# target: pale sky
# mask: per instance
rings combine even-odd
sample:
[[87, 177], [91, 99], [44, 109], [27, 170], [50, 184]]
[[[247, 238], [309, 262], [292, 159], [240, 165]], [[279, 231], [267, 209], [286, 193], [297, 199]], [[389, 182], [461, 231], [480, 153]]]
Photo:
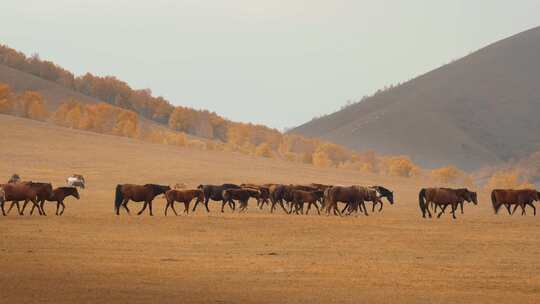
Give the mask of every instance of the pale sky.
[[488, 44], [530, 28], [540, 25], [540, 0], [463, 0], [447, 1], [425, 0], [390, 1], [374, 0], [357, 1], [335, 0], [215, 0], [153, 1], [3, 0], [0, 6], [0, 42], [29, 54], [37, 52], [41, 58], [53, 61], [78, 75], [87, 72], [99, 75], [114, 75], [136, 88], [151, 88], [155, 95], [162, 95], [174, 104], [214, 111], [232, 120], [260, 123], [281, 129], [298, 125], [316, 116], [335, 111], [348, 100], [370, 94], [388, 84], [402, 82], [467, 54]]

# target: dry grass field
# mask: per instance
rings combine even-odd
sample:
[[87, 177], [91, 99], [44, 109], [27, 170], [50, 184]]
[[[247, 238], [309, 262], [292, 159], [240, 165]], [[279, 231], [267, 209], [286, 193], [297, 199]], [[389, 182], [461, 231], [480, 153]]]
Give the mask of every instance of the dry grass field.
[[[407, 303], [507, 303], [535, 303], [540, 299], [540, 217], [494, 215], [485, 192], [480, 193], [478, 206], [466, 206], [465, 215], [452, 222], [449, 214], [439, 220], [423, 220], [418, 210], [417, 193], [419, 187], [431, 185], [426, 181], [361, 175], [357, 172], [313, 167], [228, 153], [199, 151], [144, 143], [133, 140], [72, 130], [32, 121], [0, 115], [0, 178], [7, 180], [15, 171], [25, 179], [53, 182], [55, 186], [64, 184], [65, 177], [73, 173], [81, 173], [87, 178], [88, 188], [81, 193], [81, 200], [68, 199], [64, 216], [54, 217], [54, 204], [46, 206], [49, 216], [0, 216], [0, 303], [82, 303], [86, 302], [115, 303], [376, 303], [400, 302]], [[163, 216], [164, 199], [158, 196], [154, 205], [155, 216], [115, 216], [113, 212], [114, 187], [116, 183], [172, 183], [183, 182], [193, 187], [200, 183], [245, 182], [315, 182], [339, 184], [383, 184], [396, 191], [396, 204], [368, 217], [295, 216], [256, 210], [252, 204], [247, 214], [219, 213], [215, 202], [209, 215], [202, 209], [188, 216]], [[133, 211], [141, 206], [130, 203]]]

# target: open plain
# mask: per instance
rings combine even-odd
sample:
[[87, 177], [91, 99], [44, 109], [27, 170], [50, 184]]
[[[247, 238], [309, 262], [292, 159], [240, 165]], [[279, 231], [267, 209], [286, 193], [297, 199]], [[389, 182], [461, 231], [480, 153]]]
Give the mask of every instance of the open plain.
[[[18, 216], [13, 212], [0, 220], [0, 303], [80, 303], [89, 302], [114, 303], [382, 303], [394, 302], [415, 303], [452, 303], [456, 302], [493, 303], [536, 303], [540, 297], [540, 217], [525, 216], [494, 215], [486, 192], [479, 191], [479, 206], [466, 205], [464, 215], [453, 221], [449, 214], [438, 220], [425, 220], [420, 217], [417, 194], [420, 187], [435, 186], [428, 180], [394, 178], [360, 174], [354, 171], [316, 168], [312, 166], [222, 152], [199, 151], [68, 129], [24, 119], [0, 115], [0, 176], [6, 181], [12, 173], [19, 173], [25, 180], [52, 181], [54, 186], [63, 185], [68, 174], [79, 173], [87, 177], [87, 189], [81, 191], [81, 200], [67, 199], [65, 215], [56, 218], [52, 202], [46, 205], [49, 216]], [[119, 183], [151, 183], [167, 184], [185, 183], [193, 187], [201, 183], [254, 182], [357, 184], [382, 184], [395, 191], [396, 205], [385, 204], [383, 213], [371, 213], [369, 217], [303, 216], [289, 216], [279, 210], [271, 215], [267, 208], [259, 212], [252, 201], [247, 214], [219, 213], [217, 203], [211, 203], [212, 212], [208, 214], [201, 208], [188, 216], [163, 216], [164, 198], [159, 196], [154, 202], [155, 216], [113, 215], [114, 186]], [[142, 205], [132, 202], [129, 207], [136, 212]]]

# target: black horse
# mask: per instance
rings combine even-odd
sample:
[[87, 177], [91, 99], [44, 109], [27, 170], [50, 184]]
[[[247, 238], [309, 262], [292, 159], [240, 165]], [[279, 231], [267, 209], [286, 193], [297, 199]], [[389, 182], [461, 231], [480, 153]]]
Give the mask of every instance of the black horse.
[[[386, 198], [392, 206], [394, 203], [394, 193], [390, 190], [382, 186], [372, 186], [369, 188], [371, 188], [377, 191], [381, 199]], [[381, 204], [379, 210], [379, 212], [382, 211], [382, 206], [383, 208], [382, 201], [383, 200], [381, 200]], [[374, 201], [373, 205], [372, 212], [374, 211], [376, 203]]]
[[[224, 184], [220, 185], [199, 185], [197, 188], [203, 191], [205, 199], [204, 202], [207, 212], [211, 212], [208, 207], [208, 203], [210, 199], [214, 201], [221, 201], [224, 205], [225, 202], [222, 194], [224, 190], [233, 189], [241, 189], [241, 187], [237, 185], [233, 184]], [[199, 201], [197, 201], [193, 207], [192, 212], [196, 210]], [[229, 203], [229, 205], [234, 212], [234, 206]]]

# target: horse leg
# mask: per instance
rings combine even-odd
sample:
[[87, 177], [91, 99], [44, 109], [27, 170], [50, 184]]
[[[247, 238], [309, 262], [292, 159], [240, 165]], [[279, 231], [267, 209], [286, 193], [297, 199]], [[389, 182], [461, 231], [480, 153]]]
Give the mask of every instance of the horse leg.
[[464, 214], [464, 202], [460, 202], [461, 214]]
[[[446, 208], [447, 208], [448, 205], [445, 204], [444, 206], [438, 206], [441, 208], [441, 212], [438, 214], [437, 218], [440, 218], [443, 213], [444, 213]], [[437, 207], [437, 204], [436, 205]]]
[[286, 214], [289, 214], [286, 209], [284, 204], [283, 201], [279, 200], [281, 201], [278, 202], [281, 207]]
[[145, 201], [142, 208], [137, 214], [137, 215], [141, 215], [144, 210], [146, 209], [148, 203], [149, 202]]
[[189, 206], [191, 202], [191, 200], [186, 201], [184, 202], [185, 206], [184, 213], [188, 214], [189, 216]]
[[[346, 209], [350, 207], [350, 203], [348, 201], [345, 206], [341, 211], [342, 214]], [[350, 215], [350, 212], [349, 213]]]
[[533, 208], [534, 216], [536, 216], [536, 209], [533, 203], [531, 202], [526, 203]]
[[153, 216], [152, 207], [153, 201], [151, 201], [153, 200], [149, 201], [148, 206], [149, 204], [149, 208], [150, 216]]
[[520, 203], [520, 207], [522, 208], [522, 214], [521, 214], [522, 216], [526, 215], [526, 213], [525, 209], [526, 205], [524, 203]]
[[224, 207], [227, 202], [224, 200], [222, 200], [221, 213], [224, 213]]
[[513, 215], [518, 207], [518, 204], [515, 204], [515, 206], [511, 214], [512, 215]]
[[46, 215], [44, 210], [45, 200], [42, 200], [40, 204], [39, 203], [39, 207], [43, 213], [43, 215]]
[[457, 208], [457, 204], [455, 204], [453, 203], [451, 207], [452, 207], [452, 215], [453, 219], [456, 219], [455, 212]]
[[129, 200], [130, 199], [125, 199], [123, 203], [122, 204], [122, 205], [127, 212], [129, 216], [130, 215], [130, 211], [127, 206], [127, 204]]
[[65, 206], [63, 202], [64, 201], [59, 201], [60, 205], [61, 203], [62, 209], [59, 215], [62, 216], [65, 210]]
[[362, 208], [363, 208], [365, 216], [369, 216], [367, 209], [367, 208], [364, 201], [362, 201], [359, 203], [359, 207]]
[[0, 202], [0, 208], [2, 212], [2, 215], [5, 216], [6, 216], [5, 210], [4, 207], [5, 201], [3, 200], [1, 201]]

